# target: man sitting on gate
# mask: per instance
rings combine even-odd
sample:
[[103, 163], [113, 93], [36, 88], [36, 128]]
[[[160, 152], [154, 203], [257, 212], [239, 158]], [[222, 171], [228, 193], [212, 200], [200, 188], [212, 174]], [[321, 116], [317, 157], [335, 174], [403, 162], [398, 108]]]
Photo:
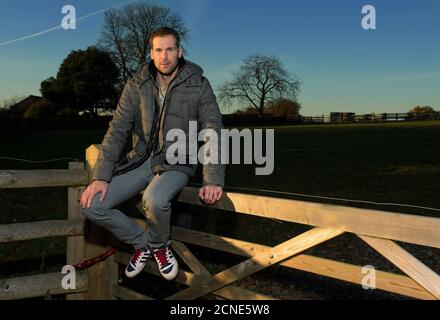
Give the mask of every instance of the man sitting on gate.
[[[83, 193], [81, 199], [82, 212], [87, 218], [111, 232], [120, 240], [134, 246], [134, 254], [125, 271], [126, 277], [133, 277], [141, 272], [149, 258], [154, 257], [164, 279], [173, 280], [178, 272], [178, 264], [170, 248], [170, 229], [171, 201], [196, 173], [197, 163], [190, 162], [173, 164], [167, 161], [167, 148], [172, 144], [165, 139], [168, 131], [177, 128], [183, 130], [188, 138], [189, 121], [197, 121], [199, 126], [198, 130], [208, 129], [220, 134], [223, 127], [221, 114], [216, 99], [209, 81], [204, 77], [202, 68], [196, 64], [184, 59], [179, 34], [171, 28], [163, 27], [153, 31], [149, 39], [151, 62], [144, 63], [130, 80], [126, 83], [108, 130], [105, 134], [93, 173], [92, 182]], [[206, 204], [212, 204], [221, 199], [224, 185], [224, 165], [217, 163], [203, 163], [203, 185], [199, 191], [199, 196]], [[142, 199], [148, 225], [148, 229], [144, 230], [115, 207], [136, 195], [145, 188]], [[133, 139], [133, 149], [120, 161], [120, 156], [130, 134]], [[188, 159], [194, 156], [187, 148], [184, 158]], [[198, 138], [189, 136], [189, 140]]]

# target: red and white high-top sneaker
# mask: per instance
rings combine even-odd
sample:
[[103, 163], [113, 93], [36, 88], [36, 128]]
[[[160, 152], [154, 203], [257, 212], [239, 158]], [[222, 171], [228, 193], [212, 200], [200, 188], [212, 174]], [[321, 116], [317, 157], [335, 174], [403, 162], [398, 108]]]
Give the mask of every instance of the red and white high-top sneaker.
[[148, 259], [152, 257], [151, 251], [148, 249], [136, 249], [132, 257], [125, 270], [125, 274], [128, 278], [132, 278], [139, 274], [143, 269], [145, 267], [147, 260]]
[[167, 246], [157, 249], [153, 249], [153, 255], [158, 265], [160, 273], [165, 279], [169, 280], [173, 280], [177, 276], [178, 272], [178, 263], [173, 254], [169, 246]]

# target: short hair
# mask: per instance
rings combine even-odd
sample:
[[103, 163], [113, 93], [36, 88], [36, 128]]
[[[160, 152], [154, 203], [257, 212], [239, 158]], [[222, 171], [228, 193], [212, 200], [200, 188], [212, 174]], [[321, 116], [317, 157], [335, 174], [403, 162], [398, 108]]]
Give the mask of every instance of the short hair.
[[176, 41], [176, 45], [178, 49], [180, 46], [180, 37], [179, 33], [175, 30], [169, 27], [160, 27], [152, 32], [150, 35], [149, 39], [149, 43], [151, 50], [153, 47], [153, 39], [156, 37], [162, 37], [170, 35], [174, 37]]

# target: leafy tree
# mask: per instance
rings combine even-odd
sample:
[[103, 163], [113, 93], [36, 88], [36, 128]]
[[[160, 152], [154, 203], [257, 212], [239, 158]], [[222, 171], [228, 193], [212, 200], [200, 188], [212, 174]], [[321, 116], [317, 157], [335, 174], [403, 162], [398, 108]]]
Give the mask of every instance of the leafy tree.
[[411, 113], [419, 114], [434, 113], [435, 111], [432, 107], [428, 106], [417, 106], [410, 110]]
[[279, 99], [269, 102], [267, 108], [266, 107], [267, 112], [273, 114], [273, 116], [277, 117], [281, 117], [287, 119], [293, 119], [297, 117], [298, 117], [301, 106], [296, 102], [292, 100], [284, 98], [279, 98]]
[[432, 107], [428, 106], [416, 106], [408, 112], [408, 119], [425, 120], [434, 119], [438, 118], [438, 114], [439, 112], [434, 110]]
[[67, 108], [71, 109], [75, 113], [82, 111], [89, 113], [95, 116], [98, 114], [98, 108], [106, 109], [110, 109], [116, 106], [118, 94], [116, 87], [118, 80], [118, 71], [116, 66], [111, 59], [108, 53], [94, 47], [90, 47], [85, 50], [76, 50], [71, 52], [64, 60], [61, 65], [55, 78], [53, 77], [47, 79], [42, 82], [40, 90], [44, 98], [53, 104], [57, 106], [57, 111]]

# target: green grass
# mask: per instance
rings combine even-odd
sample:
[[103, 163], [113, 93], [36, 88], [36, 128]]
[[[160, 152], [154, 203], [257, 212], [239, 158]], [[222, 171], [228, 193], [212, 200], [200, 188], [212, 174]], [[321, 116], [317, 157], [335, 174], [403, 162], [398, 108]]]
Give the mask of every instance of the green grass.
[[[226, 172], [226, 184], [228, 190], [234, 191], [233, 187], [271, 190], [320, 196], [409, 204], [440, 208], [440, 147], [440, 121], [435, 121], [405, 123], [283, 126], [275, 128], [275, 170], [271, 176], [255, 176], [255, 165], [228, 165]], [[13, 134], [0, 140], [1, 156], [39, 160], [68, 157], [84, 160], [85, 150], [89, 145], [101, 142], [107, 129], [73, 130], [34, 132], [19, 136]], [[200, 230], [232, 236], [245, 240], [273, 245], [307, 229], [307, 227], [252, 217], [242, 217], [226, 213], [217, 213], [210, 209], [191, 209], [194, 214], [194, 227]], [[33, 188], [23, 189], [0, 190], [0, 224], [51, 219], [64, 219], [67, 215], [67, 188]], [[13, 265], [15, 260], [28, 259], [36, 269], [43, 270], [53, 268], [56, 263], [61, 263], [65, 252], [65, 238], [53, 238], [0, 245], [0, 264]], [[380, 206], [332, 200], [322, 200], [299, 196], [271, 193], [275, 196], [399, 212], [438, 217], [440, 212], [403, 207]], [[0, 170], [11, 169], [24, 169], [67, 168], [67, 161], [34, 164], [0, 159]], [[336, 255], [339, 260], [367, 264], [374, 253], [369, 253], [366, 257], [348, 258], [343, 253], [349, 253], [355, 256], [360, 249], [367, 253], [368, 248], [347, 247]], [[328, 243], [327, 249], [312, 251], [324, 256], [329, 252], [336, 252], [347, 238]], [[432, 260], [432, 252], [419, 254], [438, 264], [438, 259]], [[1, 275], [11, 274], [11, 268], [1, 268]], [[380, 266], [393, 270], [387, 262], [381, 262]], [[200, 182], [200, 172], [193, 182]], [[249, 193], [263, 194], [256, 190]], [[418, 249], [412, 249], [415, 254]], [[52, 260], [48, 257], [58, 257]]]
[[[228, 166], [227, 185], [261, 189], [266, 189], [305, 194], [382, 202], [393, 202], [435, 207], [440, 208], [440, 197], [437, 196], [440, 185], [440, 122], [431, 121], [427, 122], [416, 122], [377, 124], [298, 126], [280, 127], [275, 129], [275, 170], [271, 176], [255, 176], [253, 166]], [[428, 211], [394, 207], [379, 207], [386, 210], [438, 216], [438, 213]], [[363, 207], [364, 205], [339, 202], [333, 203], [348, 204]]]

